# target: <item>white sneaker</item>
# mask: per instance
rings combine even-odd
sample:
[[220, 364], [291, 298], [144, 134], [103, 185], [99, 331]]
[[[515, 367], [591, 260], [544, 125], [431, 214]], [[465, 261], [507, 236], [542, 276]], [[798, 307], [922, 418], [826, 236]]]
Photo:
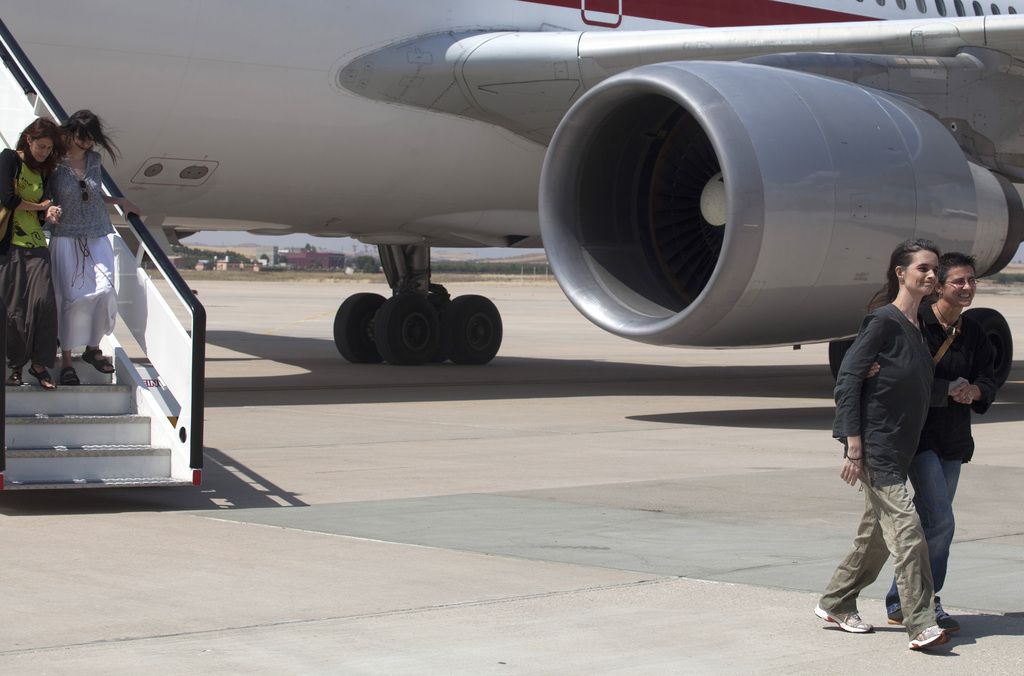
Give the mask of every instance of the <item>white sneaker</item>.
[[831, 613], [822, 609], [819, 604], [815, 609], [815, 615], [827, 622], [834, 623], [845, 631], [853, 633], [869, 633], [873, 631], [873, 626], [861, 619], [857, 611], [849, 613]]
[[949, 637], [943, 629], [936, 625], [932, 625], [921, 632], [909, 642], [909, 649], [913, 650], [930, 649], [942, 645], [948, 641]]

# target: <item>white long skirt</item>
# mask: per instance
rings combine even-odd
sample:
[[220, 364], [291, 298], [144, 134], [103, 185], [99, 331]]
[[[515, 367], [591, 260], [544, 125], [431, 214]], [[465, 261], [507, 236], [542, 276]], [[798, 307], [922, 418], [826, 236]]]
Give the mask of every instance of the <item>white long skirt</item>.
[[52, 237], [49, 245], [51, 256], [51, 268], [58, 309], [58, 333], [61, 349], [69, 351], [87, 346], [97, 346], [103, 336], [112, 333], [116, 321], [117, 301], [114, 286], [114, 256], [111, 242], [107, 236], [90, 238], [58, 237]]

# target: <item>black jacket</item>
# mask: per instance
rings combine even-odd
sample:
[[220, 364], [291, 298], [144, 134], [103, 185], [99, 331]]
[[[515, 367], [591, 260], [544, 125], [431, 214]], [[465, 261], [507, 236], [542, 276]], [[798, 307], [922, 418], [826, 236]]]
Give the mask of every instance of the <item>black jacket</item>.
[[[10, 149], [4, 149], [0, 154], [0, 205], [14, 212], [22, 201], [16, 190], [16, 182], [20, 173], [22, 161], [15, 151]], [[12, 221], [0, 242], [0, 255], [8, 254], [13, 234], [13, 212], [10, 217]]]
[[[971, 431], [971, 412], [985, 413], [994, 400], [997, 386], [994, 374], [994, 352], [980, 325], [967, 316], [962, 316], [961, 331], [935, 368], [935, 380], [953, 381], [962, 376], [981, 390], [982, 397], [970, 405], [958, 403], [950, 399], [945, 407], [930, 409], [923, 429], [917, 451], [935, 451], [942, 459], [969, 461], [974, 453], [974, 443]], [[921, 326], [931, 352], [935, 354], [946, 339], [946, 334], [930, 305], [922, 305], [919, 315]]]

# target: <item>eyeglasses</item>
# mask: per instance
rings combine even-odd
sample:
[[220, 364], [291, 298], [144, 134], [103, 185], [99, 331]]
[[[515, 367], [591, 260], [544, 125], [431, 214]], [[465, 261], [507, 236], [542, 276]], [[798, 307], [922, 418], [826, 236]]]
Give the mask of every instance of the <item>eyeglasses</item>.
[[85, 180], [78, 180], [79, 186], [82, 191], [81, 195], [81, 199], [84, 203], [89, 201], [89, 196], [88, 187]]
[[969, 286], [973, 287], [977, 286], [977, 279], [973, 277], [968, 278], [955, 279], [946, 280], [946, 283], [958, 288], [961, 288]]

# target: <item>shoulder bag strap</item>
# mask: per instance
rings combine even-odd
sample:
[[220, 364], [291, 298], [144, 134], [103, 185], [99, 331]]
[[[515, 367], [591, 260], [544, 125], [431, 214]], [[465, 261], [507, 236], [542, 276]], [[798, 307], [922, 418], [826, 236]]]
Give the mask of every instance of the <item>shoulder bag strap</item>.
[[950, 347], [955, 338], [961, 331], [961, 326], [962, 318], [958, 318], [958, 321], [948, 331], [946, 339], [932, 358], [933, 364], [937, 364], [943, 357]]

